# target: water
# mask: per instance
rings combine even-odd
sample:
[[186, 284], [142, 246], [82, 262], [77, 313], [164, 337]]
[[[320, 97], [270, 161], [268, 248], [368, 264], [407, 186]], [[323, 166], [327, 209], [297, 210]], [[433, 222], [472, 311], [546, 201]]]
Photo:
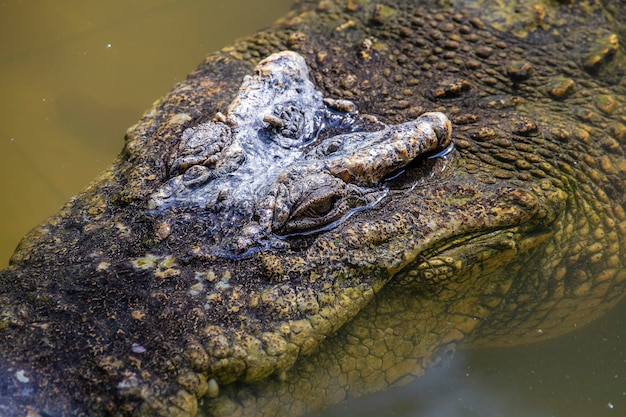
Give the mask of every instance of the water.
[[587, 326], [562, 337], [540, 343], [511, 348], [470, 350], [460, 350], [451, 362], [406, 386], [342, 404], [325, 411], [307, 417], [560, 417], [614, 417], [626, 415], [626, 319], [626, 305], [622, 304], [607, 315]]
[[[121, 0], [67, 0], [63, 2], [25, 2], [11, 0], [0, 3], [0, 128], [0, 268], [5, 267], [16, 244], [27, 231], [53, 213], [108, 165], [122, 148], [124, 133], [157, 98], [166, 92], [198, 64], [205, 55], [272, 22], [287, 11], [290, 0], [231, 0], [227, 1]], [[408, 386], [339, 406], [320, 415], [328, 416], [505, 417], [609, 417], [626, 415], [626, 353], [626, 304], [622, 305], [605, 317], [566, 336], [539, 344], [515, 348], [460, 352], [452, 363]]]
[[257, 1], [253, 0], [140, 0], [126, 1], [68, 0], [61, 3], [9, 0], [0, 3], [0, 154], [0, 269], [5, 267], [16, 245], [26, 232], [55, 212], [71, 197], [83, 189], [96, 175], [107, 167], [122, 148], [124, 134], [155, 101], [197, 66], [203, 57], [241, 37], [267, 26], [289, 9], [292, 0]]

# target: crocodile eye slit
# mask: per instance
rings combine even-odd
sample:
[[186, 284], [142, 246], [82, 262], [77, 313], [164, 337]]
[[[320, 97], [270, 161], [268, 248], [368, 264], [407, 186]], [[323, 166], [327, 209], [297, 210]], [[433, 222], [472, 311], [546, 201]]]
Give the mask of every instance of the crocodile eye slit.
[[298, 214], [303, 215], [310, 217], [322, 217], [326, 215], [334, 209], [337, 199], [334, 195], [330, 197], [326, 197], [309, 203], [304, 206], [304, 208], [300, 207], [296, 211]]

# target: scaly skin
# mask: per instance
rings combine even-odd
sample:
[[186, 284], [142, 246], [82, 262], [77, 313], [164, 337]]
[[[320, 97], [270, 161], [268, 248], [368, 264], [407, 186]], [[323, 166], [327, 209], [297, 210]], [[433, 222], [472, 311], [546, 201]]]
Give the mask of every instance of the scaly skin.
[[[17, 415], [287, 415], [406, 382], [434, 365], [460, 345], [511, 345], [557, 336], [594, 319], [616, 304], [623, 294], [626, 235], [625, 191], [626, 187], [623, 28], [626, 12], [619, 2], [586, 3], [558, 2], [516, 10], [506, 2], [459, 2], [452, 7], [394, 1], [300, 1], [291, 14], [273, 27], [209, 57], [185, 82], [179, 84], [128, 131], [126, 145], [115, 164], [53, 217], [27, 235], [0, 278], [0, 415]], [[389, 192], [378, 205], [356, 214], [329, 231], [286, 239], [289, 247], [261, 250], [244, 259], [230, 260], [202, 250], [203, 228], [200, 222], [159, 223], [147, 213], [149, 198], [168, 179], [167, 160], [185, 130], [227, 109], [244, 77], [263, 57], [288, 48], [304, 56], [317, 89], [329, 98], [353, 100], [359, 110], [390, 124], [404, 123], [427, 111], [440, 111], [450, 117], [456, 150], [447, 160], [423, 160], [388, 182]]]

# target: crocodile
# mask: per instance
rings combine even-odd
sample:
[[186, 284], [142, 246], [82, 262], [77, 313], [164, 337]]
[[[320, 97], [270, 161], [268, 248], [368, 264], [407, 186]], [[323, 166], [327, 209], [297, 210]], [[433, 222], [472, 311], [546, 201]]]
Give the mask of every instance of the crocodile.
[[88, 188], [24, 237], [0, 278], [0, 416], [146, 415], [189, 416], [295, 415], [413, 380], [451, 356], [459, 346], [510, 346], [557, 337], [593, 320], [616, 305], [624, 294], [626, 230], [626, 139], [624, 37], [625, 7], [618, 1], [437, 1], [301, 0], [273, 26], [210, 55], [127, 131], [122, 154]]

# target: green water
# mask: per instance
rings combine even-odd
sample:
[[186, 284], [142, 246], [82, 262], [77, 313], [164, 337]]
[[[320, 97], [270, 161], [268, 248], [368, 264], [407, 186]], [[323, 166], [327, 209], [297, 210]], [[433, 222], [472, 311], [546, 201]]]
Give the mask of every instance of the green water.
[[[122, 147], [124, 133], [154, 101], [182, 79], [209, 53], [272, 22], [287, 11], [290, 0], [253, 1], [247, 0], [212, 1], [134, 0], [67, 0], [63, 2], [10, 0], [0, 3], [0, 202], [0, 268], [7, 265], [9, 257], [22, 235], [54, 212], [109, 164]], [[626, 415], [626, 325], [626, 304], [607, 316], [562, 338], [530, 346], [506, 349], [461, 352], [452, 363], [406, 387], [339, 406], [320, 415], [328, 416], [503, 417], [603, 417]]]
[[292, 0], [257, 1], [253, 0], [131, 0], [98, 0], [30, 1], [9, 0], [0, 2], [0, 177], [0, 268], [4, 268], [17, 243], [26, 232], [52, 214], [72, 196], [81, 190], [112, 161], [122, 148], [124, 132], [161, 96], [197, 66], [206, 55], [271, 23], [289, 9]]
[[623, 302], [620, 307], [590, 325], [559, 338], [540, 343], [512, 348], [471, 350], [460, 350], [451, 362], [406, 386], [345, 403], [307, 417], [554, 417], [620, 417], [626, 415], [626, 308]]

